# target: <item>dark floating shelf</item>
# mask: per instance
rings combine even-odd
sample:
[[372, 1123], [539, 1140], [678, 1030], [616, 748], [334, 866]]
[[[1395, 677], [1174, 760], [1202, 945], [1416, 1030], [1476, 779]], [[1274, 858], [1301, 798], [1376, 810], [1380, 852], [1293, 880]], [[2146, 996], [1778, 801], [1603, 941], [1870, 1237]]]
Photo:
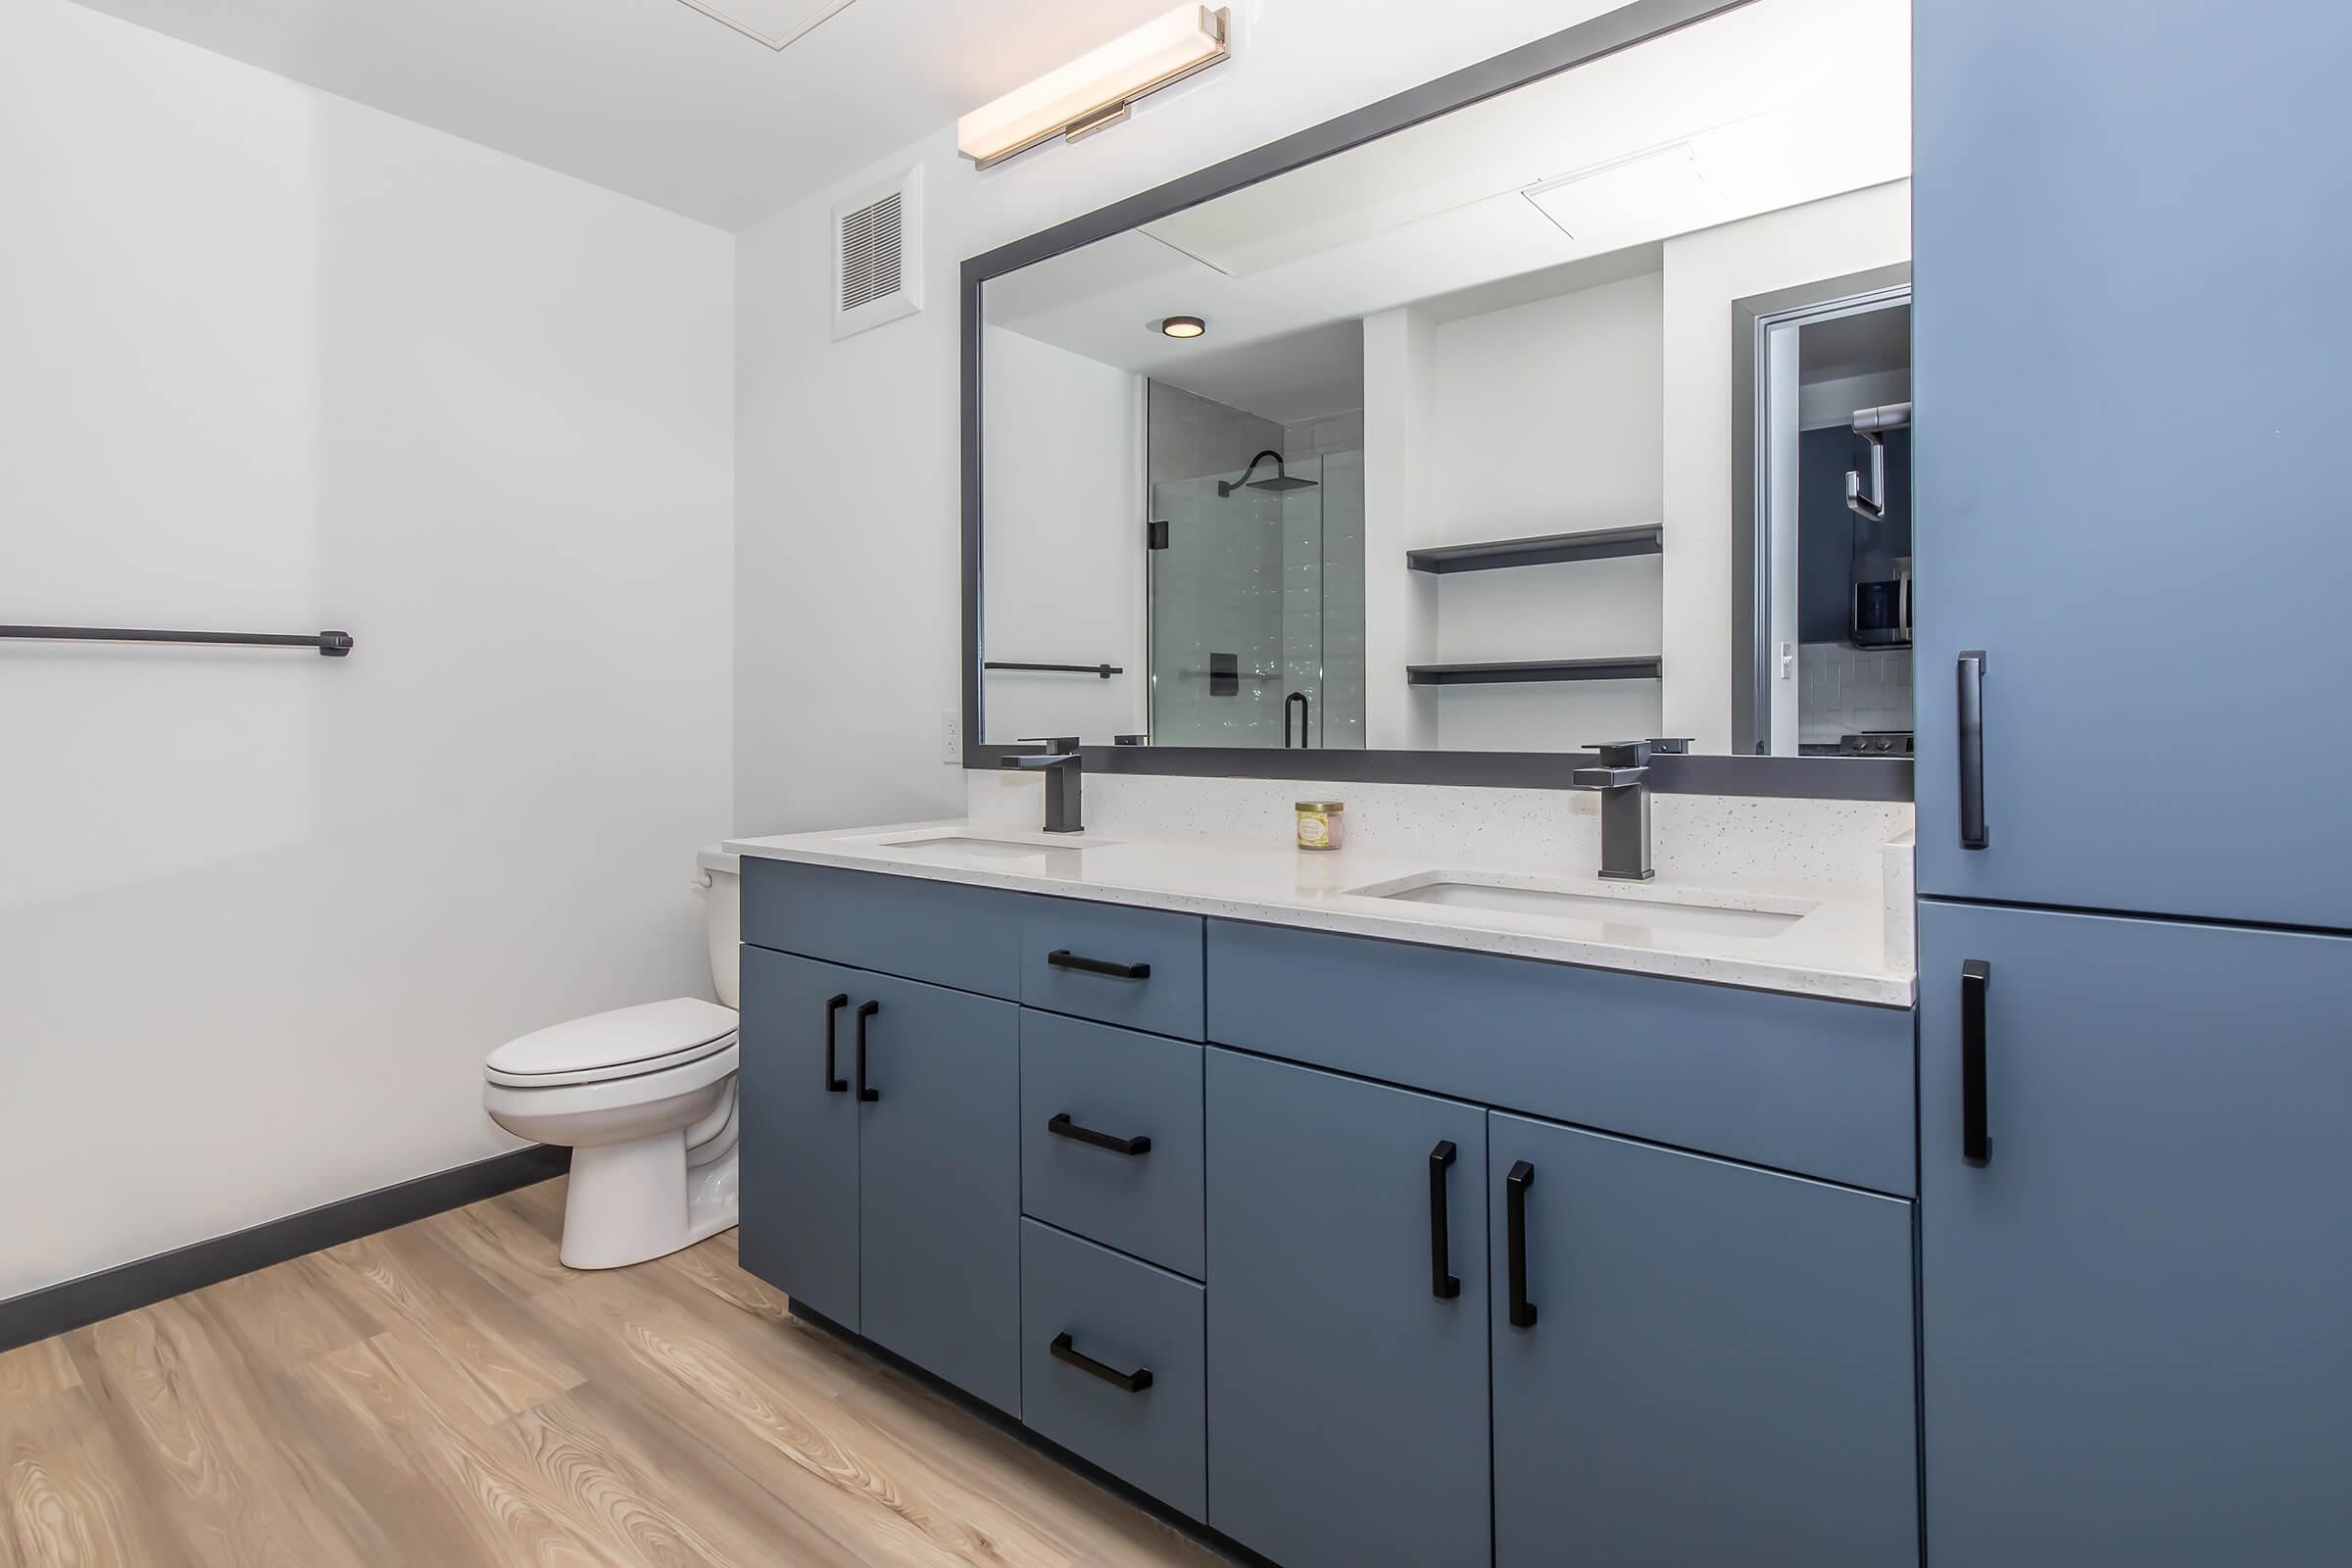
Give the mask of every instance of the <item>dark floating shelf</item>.
[[1646, 657], [1420, 665], [1407, 666], [1408, 683], [1420, 686], [1611, 680], [1644, 680], [1661, 678], [1662, 658]]
[[1662, 547], [1662, 524], [1650, 524], [1407, 551], [1407, 565], [1412, 570], [1441, 574], [1660, 554]]

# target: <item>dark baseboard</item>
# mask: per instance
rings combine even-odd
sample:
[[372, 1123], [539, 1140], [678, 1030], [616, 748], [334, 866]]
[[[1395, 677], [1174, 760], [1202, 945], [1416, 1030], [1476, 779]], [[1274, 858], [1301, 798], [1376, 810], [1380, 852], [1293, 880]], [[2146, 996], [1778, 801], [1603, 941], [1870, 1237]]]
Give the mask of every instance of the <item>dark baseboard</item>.
[[250, 1272], [545, 1180], [568, 1170], [569, 1148], [535, 1146], [383, 1188], [0, 1301], [0, 1351], [11, 1349]]
[[1172, 1530], [1242, 1568], [1280, 1568], [1277, 1564], [1240, 1543], [1180, 1512], [1071, 1450], [1040, 1435], [1015, 1418], [833, 1320], [792, 1301], [787, 1304], [790, 1317], [840, 1341], [920, 1384], [1155, 1519]]

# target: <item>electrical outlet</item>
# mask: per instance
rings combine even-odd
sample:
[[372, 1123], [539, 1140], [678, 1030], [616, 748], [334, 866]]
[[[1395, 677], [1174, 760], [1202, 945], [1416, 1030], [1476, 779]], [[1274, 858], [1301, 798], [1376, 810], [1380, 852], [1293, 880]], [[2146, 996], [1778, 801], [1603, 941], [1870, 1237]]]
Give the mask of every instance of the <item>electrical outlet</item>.
[[959, 714], [953, 710], [941, 711], [941, 761], [946, 764], [961, 766], [962, 752]]

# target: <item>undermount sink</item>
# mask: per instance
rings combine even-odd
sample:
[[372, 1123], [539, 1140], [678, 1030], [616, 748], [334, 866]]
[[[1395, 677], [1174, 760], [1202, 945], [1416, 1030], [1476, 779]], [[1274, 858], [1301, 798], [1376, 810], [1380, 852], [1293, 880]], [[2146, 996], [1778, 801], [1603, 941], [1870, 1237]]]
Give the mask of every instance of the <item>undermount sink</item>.
[[1653, 931], [1752, 938], [1774, 937], [1804, 917], [1813, 906], [1797, 900], [1756, 898], [1739, 905], [1693, 902], [1691, 895], [1630, 893], [1621, 896], [1585, 889], [1568, 889], [1522, 880], [1489, 880], [1470, 875], [1438, 873], [1380, 888], [1357, 889], [1359, 895], [1387, 900], [1614, 927], [1639, 927]]
[[940, 834], [886, 841], [879, 847], [919, 854], [929, 854], [952, 858], [977, 860], [1031, 858], [1054, 852], [1063, 846], [953, 834]]

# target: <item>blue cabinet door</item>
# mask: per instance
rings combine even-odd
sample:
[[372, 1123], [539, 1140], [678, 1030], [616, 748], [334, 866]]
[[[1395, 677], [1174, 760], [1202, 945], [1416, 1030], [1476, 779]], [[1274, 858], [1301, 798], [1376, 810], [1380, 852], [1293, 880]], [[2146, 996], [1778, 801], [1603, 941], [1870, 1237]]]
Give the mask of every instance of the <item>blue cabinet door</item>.
[[[2352, 816], [2328, 783], [2352, 776], [2352, 731], [2329, 707], [2352, 680], [2345, 604], [2351, 583], [2352, 315], [2345, 310], [2343, 258], [2352, 248], [2352, 186], [2342, 64], [2352, 53], [2352, 8], [2295, 0], [2127, 7], [2105, 0], [1915, 0], [1915, 365], [1919, 888], [1924, 895], [2352, 929], [2352, 877], [2308, 872], [2352, 864]], [[1957, 660], [1983, 650], [1985, 849], [1963, 850], [1958, 833]]]
[[[1548, 1568], [1557, 1563], [1707, 1565], [1711, 1568], [1886, 1568], [1919, 1560], [1910, 1202], [1495, 1112], [1489, 1130], [1494, 1410], [1494, 1560], [1498, 1568]], [[1526, 1259], [1514, 1293], [1513, 1206]]]
[[782, 1290], [796, 1302], [854, 1331], [860, 1327], [858, 1114], [850, 1080], [854, 1009], [871, 975], [746, 945], [742, 951], [739, 1095], [741, 1201], [739, 1251], [745, 1268]]
[[[1481, 1108], [1212, 1049], [1205, 1063], [1209, 1524], [1287, 1568], [1417, 1568], [1488, 1561], [1490, 1499], [1485, 1166], [1487, 1113]], [[1452, 1294], [1434, 1276], [1432, 1154], [1449, 1143], [1453, 1163], [1437, 1167]]]
[[877, 1009], [865, 1019], [867, 1042], [863, 1072], [852, 1064], [853, 1096], [861, 1088], [874, 1097], [859, 1105], [858, 1178], [860, 1329], [868, 1338], [981, 1399], [1017, 1416], [1020, 1385], [1018, 1007], [1013, 1004], [901, 979], [863, 973], [855, 994]]
[[[1929, 1557], [1935, 1568], [2014, 1568], [2027, 1562], [2133, 1568], [2341, 1562], [2352, 1529], [2352, 939], [1932, 903], [1922, 904], [1922, 1272]], [[1962, 966], [1982, 962], [1984, 1163], [1969, 1160], [1968, 1002]]]

